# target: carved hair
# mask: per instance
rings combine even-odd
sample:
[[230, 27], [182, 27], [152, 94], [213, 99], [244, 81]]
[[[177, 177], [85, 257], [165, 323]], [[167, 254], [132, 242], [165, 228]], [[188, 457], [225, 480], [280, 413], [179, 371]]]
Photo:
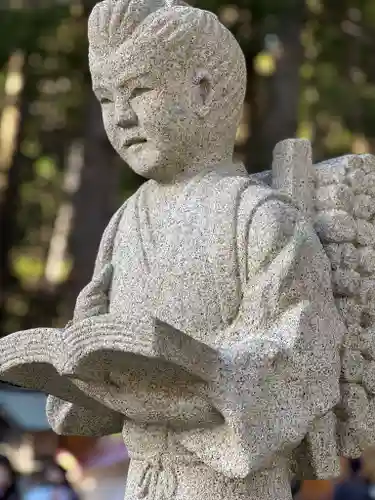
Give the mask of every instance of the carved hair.
[[89, 20], [89, 37], [90, 47], [89, 54], [90, 68], [94, 77], [97, 70], [103, 75], [103, 67], [110, 59], [111, 54], [121, 49], [121, 57], [126, 57], [139, 68], [146, 70], [158, 66], [162, 72], [171, 67], [188, 67], [193, 64], [198, 69], [206, 69], [210, 72], [218, 106], [223, 107], [223, 100], [232, 107], [227, 116], [238, 113], [243, 103], [246, 79], [246, 67], [244, 57], [239, 45], [228, 29], [224, 27], [213, 13], [188, 6], [184, 2], [177, 0], [104, 0], [94, 7]]

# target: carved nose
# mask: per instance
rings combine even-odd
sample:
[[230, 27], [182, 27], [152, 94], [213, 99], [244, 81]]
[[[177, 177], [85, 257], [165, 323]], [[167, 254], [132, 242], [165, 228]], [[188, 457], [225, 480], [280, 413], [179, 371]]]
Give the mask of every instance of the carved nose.
[[124, 106], [123, 104], [116, 104], [115, 115], [116, 119], [116, 123], [119, 127], [124, 128], [128, 128], [136, 126], [138, 124], [138, 120], [136, 115], [134, 111], [128, 106]]

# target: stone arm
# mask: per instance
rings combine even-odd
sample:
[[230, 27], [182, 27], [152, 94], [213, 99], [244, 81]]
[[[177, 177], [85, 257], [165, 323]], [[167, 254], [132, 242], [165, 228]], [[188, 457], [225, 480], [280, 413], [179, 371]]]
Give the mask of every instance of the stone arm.
[[[103, 410], [100, 418], [88, 408], [60, 399], [53, 395], [48, 397], [47, 410], [49, 421], [54, 430], [60, 434], [103, 435], [121, 431], [125, 419], [132, 419], [140, 423], [153, 423], [168, 422], [173, 428], [215, 425], [223, 419], [197, 391], [204, 381], [184, 369], [184, 361], [175, 332], [166, 325], [156, 323], [154, 318], [144, 313], [143, 317], [130, 318], [126, 323], [110, 314], [108, 309], [112, 271], [111, 260], [117, 232], [125, 205], [113, 217], [103, 235], [96, 261], [92, 280], [81, 292], [77, 299], [73, 320], [66, 326], [64, 340], [66, 354], [59, 361], [60, 372], [67, 380], [74, 379], [74, 386], [95, 401]], [[165, 330], [163, 346], [157, 346], [155, 335], [157, 329], [161, 333]], [[174, 356], [165, 355], [165, 347], [169, 353], [174, 349]], [[111, 351], [110, 359], [106, 360], [109, 347]], [[206, 346], [198, 346], [201, 351]], [[183, 340], [186, 344], [186, 335]]]
[[[123, 214], [126, 204], [125, 202], [111, 219], [102, 236], [97, 255], [92, 278], [77, 298], [74, 311], [73, 318], [65, 327], [69, 328], [74, 324], [87, 318], [102, 315], [108, 313], [109, 299], [109, 293], [112, 276], [112, 266], [111, 262], [114, 244], [119, 224]], [[123, 420], [123, 416], [97, 403], [101, 408], [101, 415], [87, 407], [82, 407], [53, 395], [48, 395], [46, 411], [49, 422], [52, 428], [59, 434], [88, 435], [103, 435], [121, 432]]]
[[127, 203], [124, 203], [118, 211], [113, 215], [102, 236], [96, 259], [92, 278], [86, 287], [79, 294], [76, 301], [73, 317], [73, 323], [89, 317], [108, 313], [109, 297], [109, 293], [112, 276], [112, 258], [115, 241], [119, 225]]
[[72, 380], [61, 372], [61, 366], [65, 363], [64, 359], [70, 355], [66, 350], [65, 340], [69, 329], [76, 323], [80, 323], [83, 318], [89, 318], [99, 314], [105, 314], [108, 309], [108, 292], [111, 280], [111, 255], [118, 224], [124, 209], [124, 205], [112, 219], [104, 233], [100, 246], [92, 280], [79, 296], [74, 313], [74, 318], [64, 329], [48, 328], [38, 328], [14, 333], [1, 340], [0, 351], [0, 377], [4, 380], [28, 388], [41, 391], [51, 395], [47, 400], [47, 415], [52, 428], [58, 433], [63, 434], [86, 435], [105, 435], [121, 431], [124, 417], [101, 404], [81, 391]]
[[[334, 428], [331, 410], [339, 400], [340, 346], [344, 328], [334, 304], [331, 286], [329, 263], [318, 238], [309, 224], [302, 218], [297, 210], [279, 200], [268, 200], [258, 208], [252, 219], [248, 234], [246, 273], [241, 308], [235, 321], [218, 338], [216, 346], [224, 354], [229, 353], [226, 366], [219, 368], [217, 377], [212, 379], [207, 397], [224, 418], [224, 424], [206, 430], [198, 429], [182, 433], [178, 436], [182, 444], [206, 464], [228, 476], [243, 477], [256, 470], [270, 466], [283, 455], [289, 456], [311, 430], [317, 438], [309, 443], [310, 448], [317, 448], [317, 441], [321, 440], [322, 467], [327, 467], [326, 475], [336, 475], [336, 457]], [[325, 475], [320, 468], [318, 475]]]

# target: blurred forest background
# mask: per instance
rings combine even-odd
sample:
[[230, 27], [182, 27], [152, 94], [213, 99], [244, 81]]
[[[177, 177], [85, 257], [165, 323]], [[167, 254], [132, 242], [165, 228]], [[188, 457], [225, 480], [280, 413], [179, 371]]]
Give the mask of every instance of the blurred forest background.
[[[91, 91], [87, 60], [86, 19], [96, 0], [0, 0], [0, 336], [17, 330], [40, 326], [61, 326], [70, 318], [77, 294], [90, 278], [101, 234], [112, 213], [142, 182], [116, 156], [107, 141], [102, 127], [100, 111]], [[316, 161], [350, 152], [375, 152], [375, 0], [247, 0], [195, 0], [194, 5], [214, 11], [236, 36], [246, 56], [248, 77], [246, 105], [237, 138], [237, 154], [245, 163], [250, 172], [269, 169], [273, 145], [286, 137], [305, 137], [312, 140]]]

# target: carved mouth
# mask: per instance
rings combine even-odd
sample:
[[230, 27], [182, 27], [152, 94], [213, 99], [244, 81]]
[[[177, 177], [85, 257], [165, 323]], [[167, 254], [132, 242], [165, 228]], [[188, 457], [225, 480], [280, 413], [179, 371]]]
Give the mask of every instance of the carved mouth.
[[142, 138], [130, 138], [126, 141], [125, 142], [125, 147], [128, 148], [134, 145], [138, 144], [142, 144], [146, 142], [147, 142], [147, 140]]

